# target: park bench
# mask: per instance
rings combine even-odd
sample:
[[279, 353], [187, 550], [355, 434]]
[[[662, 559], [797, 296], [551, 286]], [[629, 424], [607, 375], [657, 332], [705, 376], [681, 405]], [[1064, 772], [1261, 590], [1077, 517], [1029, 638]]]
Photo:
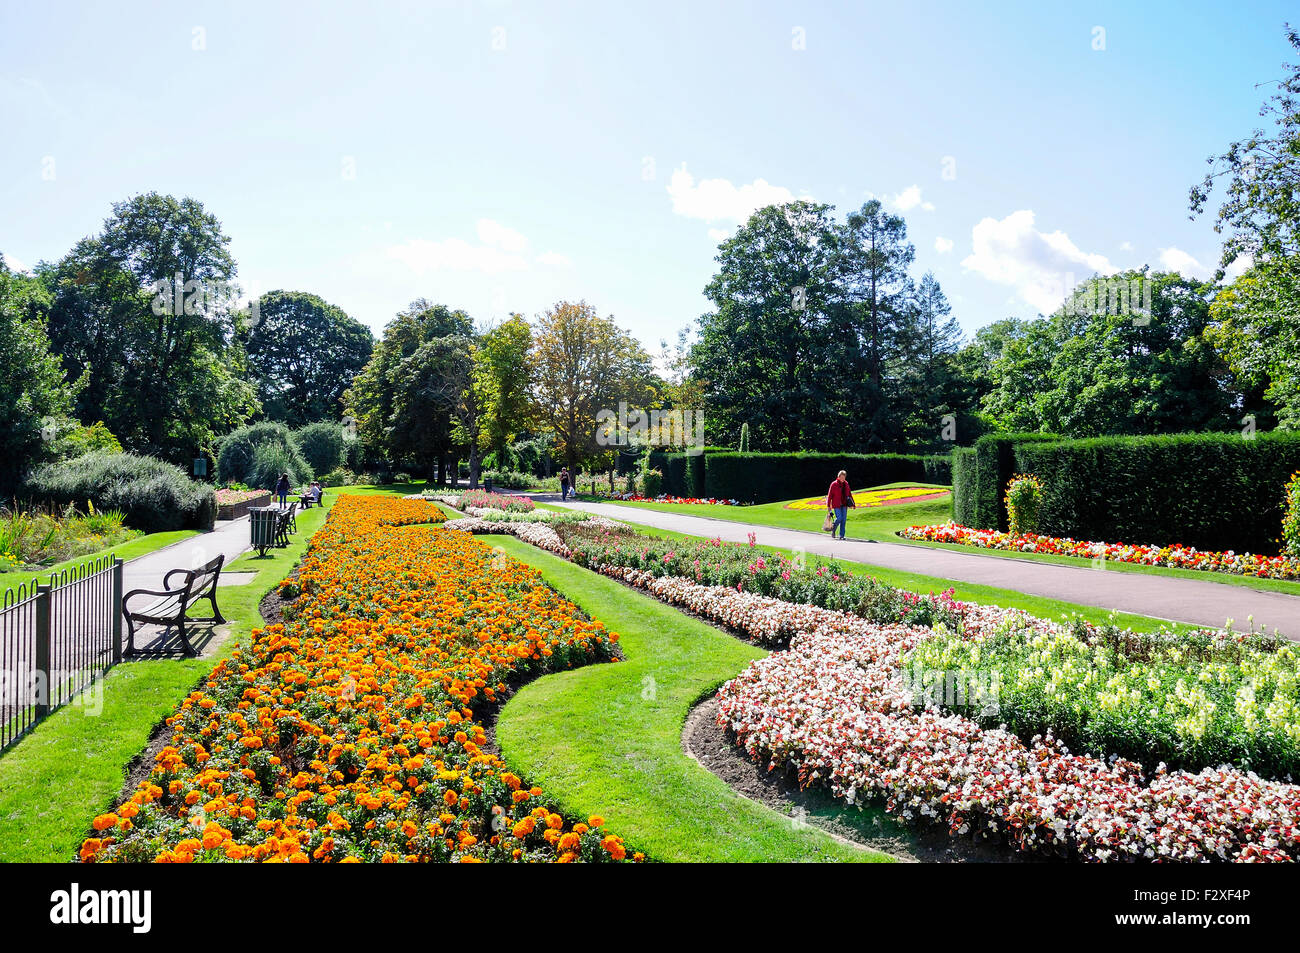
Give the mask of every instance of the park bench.
[[296, 511], [299, 504], [295, 501], [290, 503], [286, 509], [280, 512], [276, 528], [277, 546], [289, 546], [289, 535], [297, 533], [296, 520]]
[[[187, 622], [208, 622], [220, 624], [226, 622], [218, 607], [215, 594], [225, 555], [220, 555], [196, 570], [175, 569], [164, 575], [163, 590], [136, 589], [126, 594], [122, 601], [122, 610], [128, 629], [126, 656], [137, 654], [134, 645], [135, 624], [140, 623], [152, 623], [176, 627], [185, 653], [192, 656], [197, 654], [188, 639], [185, 627]], [[210, 600], [213, 616], [205, 619], [187, 619], [187, 611], [200, 599]], [[139, 596], [149, 596], [153, 599], [136, 609], [128, 609], [128, 602]], [[173, 587], [172, 578], [181, 577], [177, 586]]]

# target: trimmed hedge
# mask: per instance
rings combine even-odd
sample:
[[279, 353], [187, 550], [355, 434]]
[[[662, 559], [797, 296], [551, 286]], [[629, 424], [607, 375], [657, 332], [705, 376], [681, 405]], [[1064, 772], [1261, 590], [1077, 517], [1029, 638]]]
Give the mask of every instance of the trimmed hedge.
[[120, 509], [128, 526], [150, 533], [182, 529], [212, 530], [217, 509], [214, 491], [210, 486], [191, 479], [179, 468], [154, 458], [125, 453], [92, 453], [76, 459], [38, 466], [26, 479], [22, 495], [33, 503], [75, 504], [83, 508], [88, 499], [100, 510]]
[[758, 453], [718, 452], [701, 456], [703, 472], [703, 492], [688, 495], [735, 499], [749, 503], [764, 503], [813, 496], [823, 492], [841, 469], [847, 470], [852, 484], [860, 488], [907, 481], [947, 485], [952, 481], [950, 455], [783, 453]]
[[1007, 518], [1004, 496], [1007, 483], [1018, 469], [1014, 454], [1018, 445], [1057, 442], [1061, 439], [1054, 435], [1031, 433], [988, 434], [978, 439], [972, 447], [954, 451], [952, 480], [954, 497], [954, 519], [962, 525], [982, 529], [1007, 529]]
[[1161, 545], [1180, 543], [1206, 550], [1248, 552], [1273, 555], [1279, 552], [1285, 486], [1290, 474], [1300, 469], [1300, 434], [1277, 433], [1257, 434], [1251, 440], [1233, 433], [1130, 437], [1107, 437], [1046, 443], [1022, 442], [1014, 445], [1012, 465], [1016, 471], [1035, 473], [1044, 484], [1040, 533], [1098, 541]]

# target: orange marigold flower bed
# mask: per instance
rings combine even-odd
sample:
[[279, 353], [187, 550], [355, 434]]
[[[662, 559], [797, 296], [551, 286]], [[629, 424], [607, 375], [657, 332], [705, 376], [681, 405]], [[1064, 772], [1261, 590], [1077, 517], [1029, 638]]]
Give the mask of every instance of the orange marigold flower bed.
[[558, 813], [540, 788], [528, 786], [491, 752], [478, 713], [503, 699], [512, 683], [542, 673], [616, 658], [616, 636], [544, 585], [538, 572], [512, 559], [502, 559], [471, 536], [439, 528], [442, 511], [423, 501], [347, 495], [339, 499], [303, 559], [283, 623], [260, 629], [166, 720], [172, 734], [150, 775], [116, 811], [95, 817], [79, 855], [87, 862], [353, 862], [622, 860], [628, 851], [597, 817], [578, 824]]

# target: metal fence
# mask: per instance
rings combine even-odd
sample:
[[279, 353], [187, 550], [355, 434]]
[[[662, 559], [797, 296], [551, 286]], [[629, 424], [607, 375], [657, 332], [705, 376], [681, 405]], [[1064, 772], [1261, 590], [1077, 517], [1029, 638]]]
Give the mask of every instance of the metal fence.
[[122, 614], [123, 560], [106, 556], [23, 584], [5, 592], [0, 613], [0, 750], [4, 750], [26, 734], [47, 715], [77, 698], [122, 658]]

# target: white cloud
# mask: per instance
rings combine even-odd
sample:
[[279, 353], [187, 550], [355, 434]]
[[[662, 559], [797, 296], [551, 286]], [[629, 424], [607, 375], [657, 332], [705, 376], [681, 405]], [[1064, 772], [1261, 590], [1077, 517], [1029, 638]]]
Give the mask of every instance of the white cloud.
[[457, 237], [435, 240], [412, 238], [384, 249], [383, 256], [401, 262], [419, 274], [436, 271], [494, 274], [528, 271], [534, 264], [552, 268], [567, 268], [573, 264], [567, 255], [554, 251], [548, 251], [531, 257], [529, 240], [523, 234], [496, 221], [484, 218], [477, 221], [476, 232], [480, 243], [476, 244]]
[[731, 230], [722, 228], [710, 228], [708, 231], [708, 237], [715, 242], [721, 242], [732, 236]]
[[523, 253], [527, 251], [529, 242], [522, 234], [493, 220], [484, 218], [477, 221], [477, 232], [480, 240], [489, 245], [497, 247], [508, 253]]
[[1061, 229], [1047, 234], [1035, 228], [1035, 213], [1031, 210], [1019, 210], [999, 220], [987, 216], [971, 229], [973, 253], [962, 261], [962, 266], [996, 283], [1014, 287], [1019, 298], [1042, 313], [1049, 313], [1059, 306], [1073, 287], [1095, 273], [1106, 275], [1117, 270], [1104, 255], [1082, 251]]
[[411, 239], [387, 249], [388, 256], [402, 262], [414, 271], [421, 274], [432, 271], [476, 271], [488, 274], [526, 270], [529, 266], [526, 258], [489, 246], [476, 246], [458, 238], [451, 238], [439, 241], [432, 241], [424, 239]]
[[1124, 241], [1119, 245], [1120, 251], [1133, 251], [1135, 246], [1129, 241]]
[[3, 259], [8, 268], [13, 271], [20, 272], [29, 272], [28, 266], [17, 258], [5, 253]]
[[915, 184], [906, 188], [901, 192], [885, 201], [899, 211], [905, 212], [917, 207], [927, 211], [935, 211], [935, 206], [931, 203], [922, 199], [921, 188]]
[[1204, 280], [1211, 276], [1214, 269], [1204, 265], [1192, 255], [1176, 247], [1159, 248], [1158, 260], [1162, 269], [1168, 271], [1174, 271], [1184, 275]]
[[772, 185], [763, 179], [756, 179], [751, 183], [737, 186], [728, 180], [719, 178], [696, 181], [683, 165], [673, 172], [667, 191], [672, 200], [674, 214], [710, 222], [745, 222], [756, 211], [767, 206], [794, 201], [796, 197], [789, 189]]
[[946, 254], [952, 251], [954, 247], [954, 242], [947, 238], [940, 236], [935, 238], [934, 246], [936, 251], [942, 254]]

